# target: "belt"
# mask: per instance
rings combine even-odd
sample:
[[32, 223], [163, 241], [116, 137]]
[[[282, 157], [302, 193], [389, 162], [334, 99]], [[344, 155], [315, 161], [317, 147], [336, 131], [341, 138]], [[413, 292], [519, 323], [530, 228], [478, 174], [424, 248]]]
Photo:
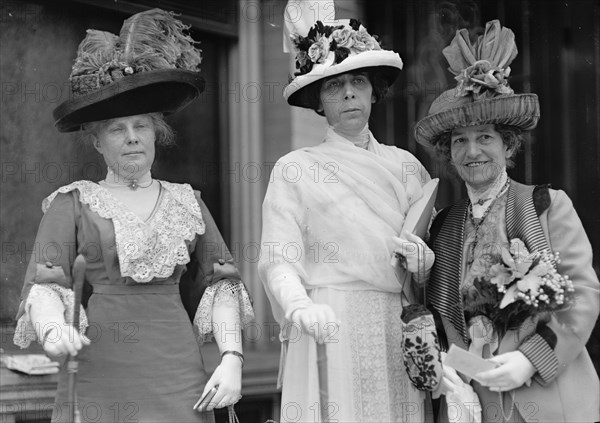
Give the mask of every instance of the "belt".
[[134, 285], [93, 285], [93, 294], [112, 295], [126, 295], [149, 294], [179, 294], [179, 285], [175, 284], [167, 284], [163, 285], [153, 284], [138, 284]]

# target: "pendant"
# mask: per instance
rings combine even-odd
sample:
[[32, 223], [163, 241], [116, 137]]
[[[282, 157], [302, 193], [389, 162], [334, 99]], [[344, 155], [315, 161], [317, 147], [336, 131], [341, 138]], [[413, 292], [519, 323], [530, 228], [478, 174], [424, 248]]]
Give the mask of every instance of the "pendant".
[[133, 179], [135, 180], [132, 180], [130, 185], [129, 186], [130, 189], [134, 190], [134, 191], [138, 189], [139, 185], [137, 184], [137, 180]]

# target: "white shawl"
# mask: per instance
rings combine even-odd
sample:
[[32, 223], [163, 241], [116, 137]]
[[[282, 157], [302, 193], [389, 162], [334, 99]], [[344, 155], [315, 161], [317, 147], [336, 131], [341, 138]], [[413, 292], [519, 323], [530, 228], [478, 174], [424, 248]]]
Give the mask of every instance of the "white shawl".
[[370, 132], [369, 149], [358, 148], [330, 128], [323, 143], [317, 146], [294, 151], [281, 158], [274, 167], [263, 205], [263, 226], [259, 274], [270, 298], [274, 314], [280, 325], [284, 322], [284, 311], [270, 283], [281, 275], [297, 275], [306, 290], [316, 287], [332, 287], [342, 290], [377, 290], [389, 292], [400, 292], [402, 288], [398, 282], [390, 262], [394, 247], [391, 236], [399, 236], [407, 210], [422, 194], [422, 185], [431, 179], [422, 164], [410, 153], [395, 147], [379, 144]]

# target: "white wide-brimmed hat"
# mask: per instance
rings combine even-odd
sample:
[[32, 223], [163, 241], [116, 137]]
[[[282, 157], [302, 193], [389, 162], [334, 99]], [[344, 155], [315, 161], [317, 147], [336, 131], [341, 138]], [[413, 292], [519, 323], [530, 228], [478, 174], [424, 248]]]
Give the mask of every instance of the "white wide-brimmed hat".
[[311, 28], [306, 36], [291, 33], [291, 39], [296, 52], [295, 62], [297, 71], [294, 77], [284, 89], [284, 97], [290, 105], [308, 108], [312, 108], [311, 99], [306, 94], [306, 88], [312, 84], [325, 78], [364, 68], [376, 68], [381, 77], [391, 86], [404, 65], [398, 53], [382, 49], [376, 36], [369, 34], [364, 26], [356, 19], [333, 21], [330, 25], [326, 25], [319, 21]]

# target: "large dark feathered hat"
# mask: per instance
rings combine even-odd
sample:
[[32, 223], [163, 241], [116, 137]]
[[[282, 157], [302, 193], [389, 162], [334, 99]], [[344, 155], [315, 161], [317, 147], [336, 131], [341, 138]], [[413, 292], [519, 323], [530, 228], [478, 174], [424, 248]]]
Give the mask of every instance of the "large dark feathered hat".
[[152, 9], [132, 16], [125, 21], [118, 36], [108, 32], [89, 29], [85, 38], [80, 44], [70, 77], [71, 97], [56, 108], [53, 113], [58, 131], [65, 132], [77, 130], [84, 123], [140, 114], [159, 112], [170, 114], [181, 109], [197, 98], [204, 88], [204, 80], [200, 75], [201, 51], [195, 47], [196, 42], [184, 32], [189, 28], [177, 19], [173, 13], [157, 9]]
[[518, 54], [513, 33], [509, 28], [503, 28], [498, 20], [487, 22], [484, 34], [479, 36], [475, 43], [471, 44], [467, 29], [459, 30], [449, 46], [445, 48], [443, 52], [458, 83], [456, 87], [446, 91], [433, 101], [427, 116], [418, 122], [415, 127], [416, 141], [429, 147], [436, 143], [440, 135], [456, 128], [492, 124], [502, 124], [515, 126], [523, 130], [535, 129], [540, 116], [539, 104], [537, 95], [528, 93], [516, 94], [507, 82], [510, 72], [510, 64]]

